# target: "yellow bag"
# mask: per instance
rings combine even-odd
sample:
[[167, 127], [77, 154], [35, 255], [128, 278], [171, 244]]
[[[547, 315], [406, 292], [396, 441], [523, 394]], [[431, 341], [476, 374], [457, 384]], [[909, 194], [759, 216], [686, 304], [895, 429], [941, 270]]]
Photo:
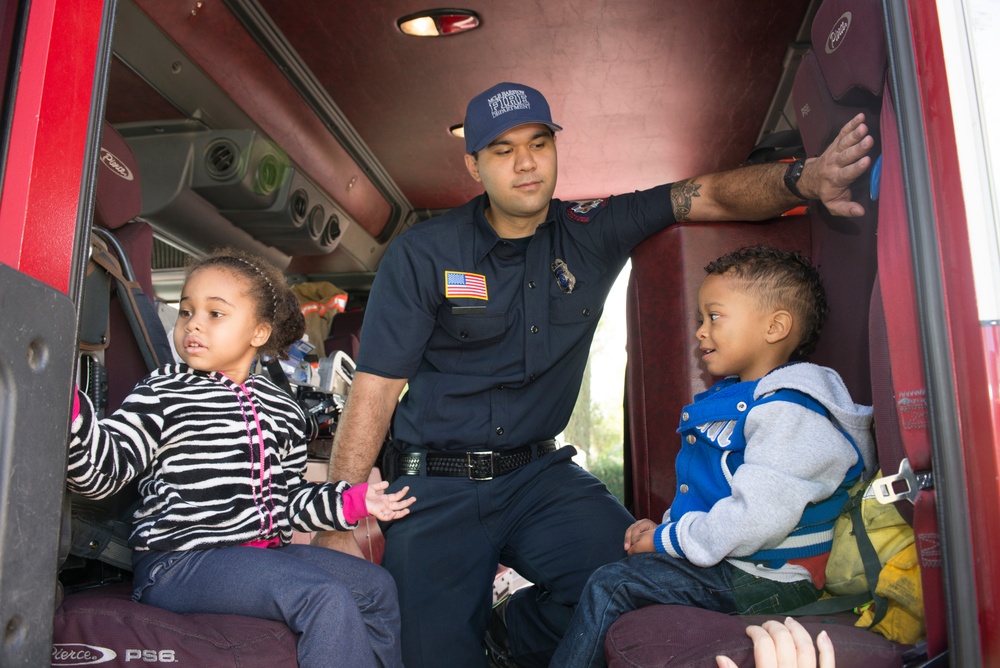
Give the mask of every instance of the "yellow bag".
[[[880, 503], [875, 497], [870, 481], [857, 483], [850, 491], [849, 495], [852, 500], [863, 490], [864, 494], [861, 500], [861, 515], [865, 530], [878, 556], [881, 566], [901, 550], [914, 543], [913, 531], [899, 513], [895, 506]], [[870, 592], [876, 583], [869, 584], [854, 532], [851, 514], [845, 510], [835, 521], [833, 544], [826, 568], [826, 590], [837, 597]], [[882, 476], [880, 470], [872, 480]]]
[[888, 599], [888, 609], [882, 620], [872, 625], [875, 615], [874, 606], [870, 606], [855, 624], [860, 627], [868, 627], [889, 639], [898, 642], [912, 644], [917, 642], [925, 636], [925, 623], [921, 581], [917, 554], [915, 544], [911, 543], [887, 561], [881, 572], [875, 594]]
[[[835, 597], [859, 596], [866, 593], [871, 595], [872, 604], [865, 606], [855, 626], [868, 628], [895, 642], [915, 643], [925, 635], [922, 587], [913, 531], [894, 506], [880, 503], [875, 497], [870, 481], [857, 483], [850, 491], [850, 502], [835, 523], [833, 544], [826, 569], [826, 592]], [[880, 470], [873, 480], [882, 476]], [[859, 546], [858, 532], [862, 533]]]

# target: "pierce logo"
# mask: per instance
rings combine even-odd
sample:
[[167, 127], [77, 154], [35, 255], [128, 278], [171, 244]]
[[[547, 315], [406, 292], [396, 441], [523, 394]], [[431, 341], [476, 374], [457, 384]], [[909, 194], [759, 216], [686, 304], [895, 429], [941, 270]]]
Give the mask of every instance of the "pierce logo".
[[60, 643], [53, 645], [51, 666], [56, 667], [81, 666], [90, 666], [110, 662], [117, 658], [117, 653], [112, 649], [79, 643]]
[[104, 164], [113, 172], [122, 178], [128, 181], [133, 181], [133, 175], [130, 169], [112, 153], [108, 150], [102, 147], [100, 160]]
[[825, 50], [827, 54], [831, 54], [842, 44], [851, 24], [852, 14], [849, 10], [843, 14], [835, 23], [829, 35], [825, 45]]

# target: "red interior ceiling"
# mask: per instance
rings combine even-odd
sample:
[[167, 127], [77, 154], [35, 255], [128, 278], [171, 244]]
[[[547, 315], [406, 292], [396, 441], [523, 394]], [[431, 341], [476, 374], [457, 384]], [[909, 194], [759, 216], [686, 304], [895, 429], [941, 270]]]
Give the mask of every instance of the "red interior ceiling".
[[[567, 200], [628, 191], [737, 165], [753, 146], [782, 72], [784, 56], [805, 15], [807, 0], [618, 0], [611, 2], [556, 0], [528, 3], [469, 0], [461, 5], [481, 15], [481, 29], [450, 37], [423, 40], [401, 34], [395, 19], [429, 7], [414, 0], [352, 2], [260, 0], [261, 4], [416, 209], [440, 209], [460, 204], [481, 191], [464, 169], [464, 142], [449, 135], [446, 128], [462, 121], [469, 97], [505, 79], [531, 85], [546, 93], [556, 122], [566, 128], [559, 134], [560, 176], [556, 196]], [[112, 122], [160, 118], [176, 113], [129, 72], [113, 67], [107, 115]], [[269, 80], [280, 75], [276, 69], [256, 76], [249, 94], [257, 101], [270, 95], [272, 110], [247, 111], [264, 127], [268, 117], [279, 118], [277, 131], [306, 111], [288, 112], [297, 102], [262, 89], [288, 89]], [[183, 46], [195, 23], [223, 19], [224, 5], [207, 5], [193, 24], [152, 2], [140, 0], [146, 10], [161, 15], [157, 22]], [[287, 150], [308, 163], [330, 139], [321, 126], [300, 128]], [[216, 78], [244, 63], [207, 44], [194, 58]]]
[[807, 10], [805, 0], [618, 0], [614, 2], [544, 1], [525, 3], [468, 0], [460, 6], [476, 11], [483, 21], [479, 30], [451, 37], [424, 40], [401, 34], [395, 26], [397, 18], [429, 7], [413, 0], [347, 3], [324, 0], [261, 0], [261, 3], [415, 207], [432, 209], [455, 206], [481, 191], [464, 169], [462, 141], [447, 134], [447, 127], [462, 122], [467, 99], [495, 83], [510, 80], [534, 86], [547, 94], [555, 120], [566, 129], [559, 135], [560, 181], [555, 195], [569, 200], [632, 190], [739, 164], [752, 147], [782, 71], [783, 57]]

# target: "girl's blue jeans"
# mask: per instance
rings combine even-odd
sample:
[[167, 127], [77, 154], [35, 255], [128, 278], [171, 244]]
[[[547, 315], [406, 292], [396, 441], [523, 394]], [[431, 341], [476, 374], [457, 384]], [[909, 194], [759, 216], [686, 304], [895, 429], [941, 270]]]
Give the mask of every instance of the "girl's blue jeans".
[[672, 604], [687, 605], [732, 614], [769, 614], [792, 610], [817, 599], [821, 592], [808, 580], [789, 583], [778, 582], [747, 573], [725, 562], [709, 567], [699, 567], [686, 560], [661, 553], [652, 552], [634, 555], [597, 569], [588, 580], [567, 631], [559, 645], [551, 663], [551, 668], [580, 668], [606, 665], [604, 650], [605, 637], [612, 624], [626, 612], [654, 604]]
[[395, 582], [383, 568], [360, 558], [310, 545], [293, 544], [278, 548], [234, 547], [172, 552], [136, 551], [134, 558], [134, 600], [179, 613], [235, 614], [282, 621], [298, 635], [297, 656], [300, 667], [328, 667], [334, 665], [366, 667], [398, 667], [402, 665], [399, 639], [400, 621]]

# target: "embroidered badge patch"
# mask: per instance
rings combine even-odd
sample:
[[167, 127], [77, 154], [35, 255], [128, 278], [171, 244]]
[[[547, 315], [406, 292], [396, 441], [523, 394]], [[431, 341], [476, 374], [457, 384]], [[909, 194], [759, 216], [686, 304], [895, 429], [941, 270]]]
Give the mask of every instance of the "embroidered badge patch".
[[486, 280], [485, 275], [456, 271], [445, 271], [445, 298], [468, 298], [488, 300]]
[[567, 216], [575, 221], [584, 223], [589, 222], [593, 213], [604, 205], [605, 199], [594, 199], [594, 200], [579, 202], [567, 211]]

